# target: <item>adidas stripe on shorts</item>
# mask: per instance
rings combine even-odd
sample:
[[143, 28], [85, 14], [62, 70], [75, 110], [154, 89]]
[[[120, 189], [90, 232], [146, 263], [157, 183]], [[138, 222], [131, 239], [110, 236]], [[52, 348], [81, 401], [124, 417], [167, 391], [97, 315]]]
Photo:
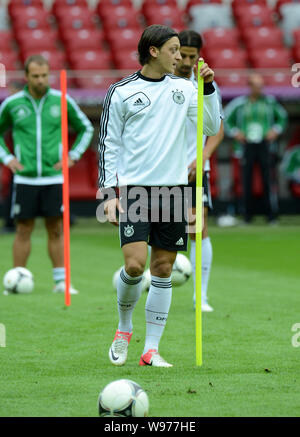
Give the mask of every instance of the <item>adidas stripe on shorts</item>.
[[[187, 208], [188, 202], [184, 195], [184, 187], [135, 187], [129, 186], [127, 187], [121, 187], [119, 196], [121, 205], [125, 212], [119, 214], [119, 233], [121, 247], [126, 244], [134, 242], [143, 241], [147, 242], [150, 246], [154, 246], [171, 251], [187, 251], [188, 230], [187, 220]], [[171, 193], [170, 197], [159, 195], [158, 190], [163, 189]]]

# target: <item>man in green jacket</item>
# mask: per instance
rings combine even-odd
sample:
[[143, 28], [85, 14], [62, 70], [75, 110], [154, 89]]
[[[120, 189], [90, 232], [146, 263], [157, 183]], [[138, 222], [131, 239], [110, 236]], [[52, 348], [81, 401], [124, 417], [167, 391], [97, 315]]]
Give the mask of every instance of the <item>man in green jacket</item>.
[[[48, 237], [48, 251], [53, 266], [54, 292], [64, 292], [65, 284], [62, 213], [62, 186], [63, 182], [62, 167], [61, 118], [60, 102], [61, 92], [53, 89], [48, 86], [49, 67], [48, 62], [40, 55], [35, 55], [28, 58], [25, 64], [25, 69], [27, 84], [23, 90], [7, 98], [0, 106], [0, 160], [11, 169], [14, 174], [14, 189], [12, 205], [12, 214], [16, 220], [16, 234], [13, 246], [13, 260], [14, 266], [26, 266], [31, 247], [31, 236], [37, 216], [44, 216]], [[68, 122], [77, 133], [76, 141], [69, 152], [69, 167], [73, 166], [89, 146], [93, 133], [93, 126], [71, 97], [67, 96]], [[4, 131], [12, 129], [14, 148], [14, 155], [9, 151], [5, 144], [3, 137]], [[77, 295], [77, 290], [71, 287], [70, 292]]]
[[252, 219], [253, 211], [251, 203], [252, 199], [252, 181], [253, 167], [256, 160], [260, 164], [264, 190], [263, 192], [265, 211], [267, 219], [271, 224], [276, 219], [278, 206], [277, 205], [277, 194], [276, 190], [272, 189], [271, 176], [272, 163], [271, 158], [272, 147], [287, 125], [287, 112], [276, 100], [273, 96], [264, 95], [262, 90], [264, 84], [262, 76], [256, 72], [249, 75], [249, 85], [250, 91], [249, 95], [236, 98], [231, 101], [225, 108], [225, 130], [228, 136], [234, 139], [236, 144], [242, 146], [243, 156], [242, 162], [243, 178], [243, 184], [245, 207], [244, 216], [245, 222], [249, 223]]

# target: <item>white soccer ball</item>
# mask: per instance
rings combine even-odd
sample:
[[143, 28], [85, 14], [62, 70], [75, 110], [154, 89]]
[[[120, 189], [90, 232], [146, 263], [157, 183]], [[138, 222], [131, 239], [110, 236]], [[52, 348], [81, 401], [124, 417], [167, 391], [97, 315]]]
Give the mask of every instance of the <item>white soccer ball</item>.
[[105, 386], [99, 395], [98, 402], [98, 408], [99, 416], [104, 417], [147, 417], [149, 410], [149, 401], [146, 392], [142, 389], [140, 385], [133, 381], [126, 379], [121, 379], [112, 382]]
[[122, 271], [123, 266], [121, 267], [113, 274], [112, 283], [114, 289], [117, 290], [117, 285], [118, 279], [120, 275], [121, 269]]
[[151, 273], [149, 268], [144, 272], [143, 277], [143, 290], [144, 290], [148, 292], [151, 284]]
[[[149, 290], [151, 280], [151, 276], [150, 271], [149, 269], [145, 271], [142, 278], [142, 291]], [[117, 288], [117, 284], [118, 280], [121, 271], [123, 267], [122, 265], [113, 275], [112, 284], [114, 289], [116, 290]]]
[[173, 265], [171, 277], [172, 286], [180, 286], [182, 285], [188, 280], [192, 273], [192, 266], [190, 260], [184, 255], [180, 253], [178, 253], [176, 257], [175, 261]]
[[4, 276], [3, 281], [3, 285], [6, 291], [10, 293], [14, 293], [27, 294], [32, 292], [34, 287], [34, 281], [32, 273], [27, 269], [23, 267], [17, 267], [9, 270]]

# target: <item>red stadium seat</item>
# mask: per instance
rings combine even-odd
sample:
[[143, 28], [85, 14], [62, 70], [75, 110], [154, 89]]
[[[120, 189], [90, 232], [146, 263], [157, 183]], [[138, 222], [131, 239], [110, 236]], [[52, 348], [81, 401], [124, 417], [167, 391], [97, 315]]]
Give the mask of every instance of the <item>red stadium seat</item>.
[[103, 49], [104, 38], [104, 34], [102, 30], [98, 29], [81, 29], [77, 30], [71, 29], [65, 29], [62, 34], [62, 38], [66, 46], [67, 51], [82, 50], [96, 50]]
[[292, 79], [290, 72], [285, 73], [283, 72], [277, 72], [271, 75], [266, 74], [264, 77], [265, 85], [268, 86], [272, 86], [276, 87], [281, 86], [291, 86], [291, 77]]
[[102, 9], [119, 6], [132, 7], [133, 4], [132, 0], [102, 0], [98, 3], [97, 7], [98, 9]]
[[53, 4], [52, 5], [52, 10], [54, 14], [56, 14], [56, 10], [60, 8], [61, 7], [70, 7], [75, 6], [88, 7], [88, 5], [87, 0], [54, 0]]
[[112, 7], [102, 10], [100, 17], [104, 28], [106, 32], [108, 32], [114, 29], [118, 29], [131, 28], [141, 29], [142, 23], [142, 17], [140, 13], [132, 7], [116, 6], [117, 7]]
[[144, 15], [148, 25], [157, 24], [163, 24], [172, 27], [181, 26], [185, 26], [185, 22], [183, 18], [182, 13], [178, 8], [166, 5], [167, 6], [161, 6], [155, 7], [153, 6], [146, 11]]
[[[118, 79], [113, 77], [109, 77], [105, 75], [98, 73], [96, 73], [91, 76], [87, 77], [76, 77], [75, 82], [77, 87], [83, 89], [96, 89], [107, 90], [111, 84], [115, 83]], [[76, 70], [73, 71], [76, 72]]]
[[265, 7], [268, 3], [268, 1], [266, 0], [232, 0], [232, 2], [231, 4], [234, 14], [236, 10], [236, 8], [238, 8], [242, 5], [248, 6], [251, 5], [265, 5]]
[[82, 157], [70, 170], [70, 191], [69, 195], [71, 200], [95, 200], [98, 187], [97, 180], [98, 182], [98, 163], [97, 156], [96, 152], [92, 149], [88, 148]]
[[212, 198], [216, 198], [218, 196], [219, 192], [218, 182], [219, 176], [217, 158], [217, 153], [213, 153], [210, 159], [210, 189]]
[[269, 48], [265, 49], [257, 49], [249, 51], [249, 58], [254, 68], [289, 68], [291, 60], [291, 55], [290, 51], [286, 48]]
[[26, 29], [31, 30], [37, 29], [50, 30], [51, 28], [51, 16], [44, 11], [43, 12], [42, 10], [40, 15], [33, 18], [23, 17], [21, 14], [16, 16], [13, 20], [13, 28], [16, 35], [17, 35], [20, 30], [21, 32]]
[[[66, 57], [64, 52], [63, 51], [55, 50], [42, 50], [38, 52], [40, 54], [47, 60], [49, 64], [50, 70], [58, 70], [62, 69], [66, 67]], [[37, 54], [38, 53], [34, 50], [29, 50], [27, 51], [22, 53], [22, 60], [24, 63], [26, 59], [30, 56]]]
[[5, 50], [3, 51], [7, 51], [12, 50], [13, 39], [13, 35], [11, 31], [3, 30], [1, 31], [0, 32], [0, 51]]
[[279, 27], [265, 27], [263, 26], [258, 28], [254, 28], [250, 27], [243, 30], [243, 37], [247, 48], [250, 49], [261, 48], [284, 47], [283, 37], [283, 33]]
[[300, 46], [300, 28], [293, 30], [294, 47], [299, 46]]
[[62, 34], [65, 29], [91, 29], [96, 28], [97, 19], [97, 15], [92, 11], [84, 7], [74, 6], [72, 7], [68, 7], [60, 8], [56, 16]]
[[240, 42], [239, 31], [235, 28], [215, 28], [204, 31], [202, 34], [204, 47], [206, 44], [209, 49], [211, 47], [216, 48], [227, 48], [238, 47]]
[[21, 4], [17, 5], [13, 8], [11, 8], [10, 15], [10, 16], [12, 20], [12, 25], [14, 25], [13, 20], [21, 16], [25, 19], [36, 19], [42, 16], [50, 16], [49, 12], [48, 12], [41, 6], [25, 6]]
[[142, 30], [132, 29], [125, 28], [127, 29], [120, 29], [111, 31], [106, 34], [107, 41], [109, 42], [112, 51], [128, 49], [137, 49], [138, 43], [142, 33]]
[[83, 50], [79, 51], [68, 53], [68, 58], [72, 68], [79, 70], [103, 70], [111, 68], [111, 57], [110, 53], [106, 51], [96, 50]]
[[[238, 27], [242, 30], [249, 27], [257, 27], [261, 26], [270, 27], [274, 26], [275, 24], [273, 13], [269, 8], [264, 8], [256, 9], [260, 7], [255, 5], [248, 8], [247, 6], [247, 11], [239, 16], [237, 20]], [[249, 12], [252, 10], [253, 11], [259, 10], [261, 12], [257, 13], [258, 14]]]
[[173, 8], [177, 8], [178, 6], [176, 0], [144, 0], [142, 4], [141, 10], [144, 15], [145, 15], [153, 8], [161, 7], [163, 6], [167, 6]]
[[45, 8], [44, 7], [43, 0], [10, 0], [10, 2], [8, 4], [8, 11], [11, 17], [13, 14], [13, 10], [17, 7], [22, 6], [26, 8], [35, 7]]
[[10, 51], [5, 50], [1, 50], [0, 53], [0, 63], [5, 65], [6, 70], [8, 71], [13, 70], [13, 71], [19, 69], [20, 67], [19, 63], [19, 59], [18, 54], [14, 51], [10, 50]]
[[233, 72], [229, 71], [228, 74], [221, 74], [219, 75], [216, 71], [216, 80], [219, 86], [222, 87], [247, 87], [248, 83], [247, 75], [243, 73], [245, 72], [243, 68], [241, 72], [240, 73], [237, 69]]
[[18, 41], [20, 48], [21, 52], [27, 52], [32, 49], [36, 51], [45, 50], [54, 50], [57, 48], [56, 43], [57, 41], [55, 33], [51, 31], [47, 31], [36, 29], [38, 30], [25, 30], [18, 32]]
[[115, 65], [117, 69], [124, 70], [128, 70], [133, 72], [141, 69], [141, 65], [139, 64], [138, 59], [137, 50], [135, 49], [136, 50], [123, 51], [118, 54], [115, 55], [115, 57], [113, 53], [113, 60]]
[[293, 47], [293, 58], [296, 63], [300, 62], [300, 45], [298, 44]]
[[204, 47], [203, 52], [204, 59], [208, 61], [209, 65], [215, 68], [225, 68], [225, 69], [229, 68], [233, 69], [234, 68], [247, 68], [247, 52], [241, 48], [235, 49], [236, 48], [222, 49], [212, 49]]

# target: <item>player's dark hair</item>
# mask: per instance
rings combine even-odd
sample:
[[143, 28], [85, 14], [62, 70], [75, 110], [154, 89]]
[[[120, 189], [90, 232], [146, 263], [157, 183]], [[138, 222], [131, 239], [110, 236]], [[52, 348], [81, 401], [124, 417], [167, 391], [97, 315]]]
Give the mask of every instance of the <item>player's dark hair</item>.
[[184, 46], [189, 47], [194, 47], [198, 49], [199, 52], [203, 45], [202, 38], [198, 33], [192, 30], [184, 30], [179, 33], [180, 46]]
[[34, 62], [35, 63], [39, 65], [49, 65], [48, 61], [42, 55], [38, 54], [34, 55], [32, 55], [27, 58], [24, 65], [25, 70], [26, 74], [29, 72], [29, 65]]
[[164, 43], [174, 36], [178, 37], [178, 33], [174, 30], [167, 26], [163, 25], [157, 25], [152, 25], [146, 28], [143, 33], [140, 39], [138, 46], [139, 61], [142, 66], [148, 63], [151, 58], [151, 55], [148, 49], [152, 46], [158, 48], [162, 47]]

